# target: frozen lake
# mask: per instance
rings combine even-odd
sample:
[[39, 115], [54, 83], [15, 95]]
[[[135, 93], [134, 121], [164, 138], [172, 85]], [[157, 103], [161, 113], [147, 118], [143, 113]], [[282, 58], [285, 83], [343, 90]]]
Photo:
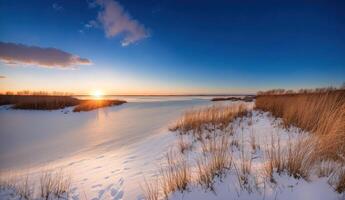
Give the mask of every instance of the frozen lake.
[[[178, 118], [184, 110], [194, 107], [213, 104], [207, 97], [137, 97], [130, 99], [125, 99], [130, 102], [120, 106], [105, 108], [89, 112], [73, 113], [69, 109], [50, 111], [7, 110], [5, 106], [0, 109], [0, 122], [1, 126], [0, 141], [0, 169], [4, 172], [11, 170], [28, 171], [33, 174], [47, 168], [66, 168], [72, 175], [75, 192], [74, 197], [80, 199], [80, 189], [88, 198], [109, 199], [114, 192], [115, 187], [117, 192], [122, 191], [121, 196], [125, 199], [134, 199], [138, 197], [140, 186], [137, 184], [145, 178], [155, 176], [157, 165], [164, 154], [174, 142], [174, 135], [168, 131], [168, 126]], [[108, 187], [109, 194], [106, 193]]]

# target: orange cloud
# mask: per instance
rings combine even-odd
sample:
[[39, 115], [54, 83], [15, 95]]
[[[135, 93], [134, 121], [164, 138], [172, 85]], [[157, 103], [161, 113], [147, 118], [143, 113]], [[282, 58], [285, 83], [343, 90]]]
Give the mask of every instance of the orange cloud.
[[64, 51], [54, 48], [45, 48], [34, 46], [29, 46], [21, 44], [0, 42], [0, 60], [6, 64], [15, 65], [22, 65], [20, 64], [28, 65], [32, 65], [40, 67], [67, 69], [75, 68], [78, 65], [87, 65], [91, 64], [91, 61], [85, 58], [80, 58], [80, 57]]

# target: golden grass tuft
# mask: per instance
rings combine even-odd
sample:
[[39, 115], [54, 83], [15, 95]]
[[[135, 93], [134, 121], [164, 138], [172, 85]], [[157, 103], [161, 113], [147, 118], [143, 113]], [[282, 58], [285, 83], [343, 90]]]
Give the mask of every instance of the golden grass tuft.
[[158, 180], [152, 181], [154, 182], [149, 182], [145, 179], [143, 188], [141, 186], [145, 200], [159, 200], [159, 196], [160, 194]]
[[58, 170], [60, 171], [54, 172], [48, 171], [41, 174], [40, 179], [40, 194], [41, 198], [45, 199], [49, 199], [55, 196], [56, 197], [60, 198], [61, 197], [67, 196], [68, 197], [71, 181], [70, 177], [65, 175], [62, 170]]
[[232, 158], [231, 151], [229, 151], [229, 139], [227, 135], [223, 135], [222, 137], [206, 139], [203, 143], [202, 152], [203, 150], [203, 155], [197, 159], [197, 180], [199, 184], [207, 189], [213, 190], [213, 181], [215, 177], [221, 178], [225, 174], [226, 170], [230, 170], [232, 162]]
[[191, 171], [189, 166], [188, 165], [186, 160], [182, 157], [180, 157], [175, 154], [171, 151], [166, 154], [166, 166], [162, 166], [160, 170], [161, 176], [161, 183], [162, 191], [165, 197], [168, 198], [168, 195], [173, 192], [177, 191], [181, 191], [182, 192], [187, 189], [188, 184], [191, 182]]
[[288, 150], [286, 161], [286, 168], [290, 176], [292, 176], [295, 178], [303, 178], [307, 180], [308, 180], [311, 170], [316, 160], [316, 158], [313, 150], [315, 149], [315, 141], [311, 138], [302, 138], [297, 141], [293, 142], [289, 142], [288, 147], [287, 146]]
[[186, 134], [188, 131], [192, 131], [193, 133], [197, 133], [201, 134], [202, 128], [209, 128], [205, 126], [210, 126], [214, 129], [218, 128], [223, 130], [231, 121], [237, 117], [244, 116], [247, 112], [247, 107], [243, 104], [238, 104], [236, 105], [216, 105], [208, 107], [205, 107], [197, 109], [193, 109], [186, 112], [184, 114], [178, 122], [174, 126], [170, 127], [170, 131], [178, 131], [182, 134]]

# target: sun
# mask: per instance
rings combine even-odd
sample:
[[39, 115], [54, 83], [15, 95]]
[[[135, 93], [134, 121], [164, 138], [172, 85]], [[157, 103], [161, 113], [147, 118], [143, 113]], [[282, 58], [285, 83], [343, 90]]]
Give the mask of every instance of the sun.
[[93, 97], [97, 99], [101, 99], [104, 95], [104, 93], [100, 90], [96, 90], [92, 92], [91, 93], [91, 94]]

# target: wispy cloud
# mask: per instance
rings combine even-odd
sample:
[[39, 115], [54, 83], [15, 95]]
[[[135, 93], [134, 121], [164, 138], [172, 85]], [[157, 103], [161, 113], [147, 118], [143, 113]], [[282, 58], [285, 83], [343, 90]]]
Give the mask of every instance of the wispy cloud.
[[[123, 33], [124, 37], [121, 42], [122, 46], [127, 46], [140, 40], [149, 37], [149, 31], [141, 24], [136, 20], [132, 19], [128, 12], [126, 12], [124, 8], [117, 2], [112, 0], [97, 0], [92, 3], [90, 7], [94, 7], [95, 3], [102, 8], [98, 13], [98, 21], [102, 26], [104, 30], [107, 37], [113, 37]], [[95, 25], [90, 23], [89, 23], [90, 26]]]
[[53, 3], [52, 6], [53, 9], [57, 11], [59, 11], [63, 10], [63, 7], [57, 3]]
[[86, 65], [91, 64], [91, 61], [85, 58], [80, 58], [80, 57], [64, 51], [54, 48], [45, 48], [34, 46], [29, 46], [21, 44], [0, 42], [0, 60], [6, 64], [10, 64], [19, 65], [23, 64], [26, 65], [32, 65], [42, 67], [55, 68], [59, 68], [68, 69], [75, 68], [76, 65]]
[[6, 78], [6, 76], [0, 75], [0, 79], [2, 79]]

